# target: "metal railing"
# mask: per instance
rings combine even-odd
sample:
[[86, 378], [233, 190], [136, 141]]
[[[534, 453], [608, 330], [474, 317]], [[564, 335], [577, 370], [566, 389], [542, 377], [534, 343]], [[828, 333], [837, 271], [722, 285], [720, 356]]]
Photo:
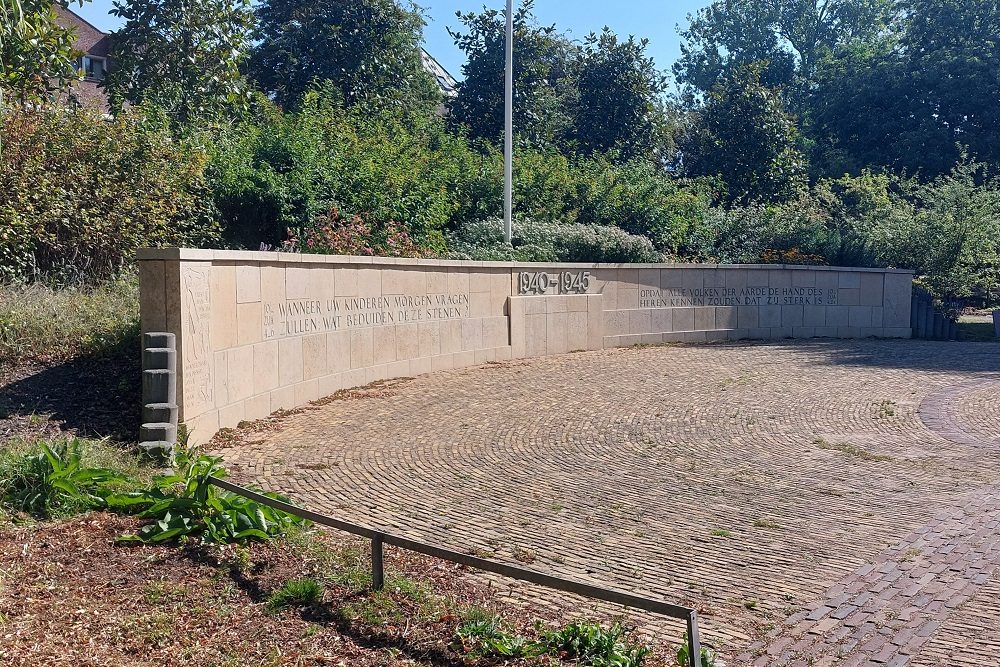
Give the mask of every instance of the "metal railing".
[[696, 609], [656, 600], [489, 560], [364, 527], [324, 515], [280, 501], [216, 477], [209, 477], [209, 483], [260, 503], [313, 522], [371, 540], [372, 586], [375, 591], [383, 590], [384, 583], [383, 546], [387, 544], [411, 551], [511, 578], [578, 595], [670, 617], [686, 621], [688, 654], [690, 667], [699, 667], [701, 651]]

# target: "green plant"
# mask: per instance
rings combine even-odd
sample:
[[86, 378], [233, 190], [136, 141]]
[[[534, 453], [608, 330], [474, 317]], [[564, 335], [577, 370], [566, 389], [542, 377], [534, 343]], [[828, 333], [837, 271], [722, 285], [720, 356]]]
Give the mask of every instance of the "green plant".
[[[159, 543], [186, 537], [197, 537], [202, 543], [231, 543], [254, 539], [266, 540], [283, 533], [291, 527], [305, 525], [305, 521], [281, 511], [211, 485], [210, 477], [223, 478], [228, 475], [219, 458], [200, 454], [181, 445], [178, 449], [174, 473], [155, 477], [153, 487], [143, 491], [108, 497], [109, 506], [123, 510], [140, 510], [139, 517], [153, 520], [131, 535], [124, 535], [118, 539], [124, 542]], [[267, 492], [266, 497], [288, 502], [288, 498]]]
[[[690, 652], [688, 644], [688, 637], [685, 632], [676, 653], [677, 664], [681, 667], [690, 667]], [[716, 663], [716, 658], [714, 650], [705, 646], [700, 646], [700, 654], [699, 667], [715, 667]]]
[[541, 641], [548, 651], [562, 658], [574, 660], [580, 665], [590, 667], [641, 667], [650, 651], [646, 646], [634, 644], [628, 641], [628, 631], [619, 622], [607, 629], [597, 623], [583, 622], [574, 622], [561, 629], [543, 634]]
[[87, 466], [84, 459], [85, 441], [74, 439], [51, 443], [40, 441], [27, 453], [0, 452], [0, 502], [15, 511], [25, 512], [39, 518], [71, 514], [108, 506], [108, 497], [129, 481], [126, 476], [109, 468]]
[[323, 584], [311, 578], [298, 578], [286, 581], [281, 587], [273, 591], [266, 602], [268, 610], [275, 611], [289, 607], [305, 607], [316, 603], [322, 598], [324, 591]]

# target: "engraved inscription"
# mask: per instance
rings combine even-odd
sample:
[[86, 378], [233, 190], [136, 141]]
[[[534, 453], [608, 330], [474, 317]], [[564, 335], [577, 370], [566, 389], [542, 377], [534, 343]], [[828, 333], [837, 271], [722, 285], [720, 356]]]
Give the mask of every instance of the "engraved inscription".
[[470, 317], [470, 296], [464, 293], [436, 293], [428, 294], [363, 297], [341, 297], [326, 299], [299, 299], [263, 304], [263, 337], [267, 339], [341, 330], [431, 321], [450, 320]]
[[187, 267], [183, 273], [185, 325], [183, 344], [184, 365], [183, 370], [185, 388], [192, 387], [195, 393], [193, 397], [184, 396], [186, 410], [191, 411], [190, 399], [194, 398], [202, 406], [211, 406], [214, 400], [211, 361], [211, 332], [209, 326], [211, 315], [210, 290], [210, 267]]
[[639, 308], [660, 308], [702, 306], [780, 305], [837, 305], [838, 290], [812, 287], [756, 287], [736, 288], [711, 287], [691, 289], [685, 288], [639, 289]]
[[583, 294], [588, 292], [591, 282], [591, 274], [588, 270], [580, 272], [565, 272], [557, 273], [535, 272], [520, 272], [519, 277], [519, 295], [570, 294]]

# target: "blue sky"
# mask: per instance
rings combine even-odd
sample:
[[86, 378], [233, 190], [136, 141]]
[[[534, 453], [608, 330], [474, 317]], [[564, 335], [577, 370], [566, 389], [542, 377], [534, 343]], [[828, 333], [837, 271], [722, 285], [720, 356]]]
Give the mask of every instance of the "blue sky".
[[[535, 13], [542, 24], [555, 24], [576, 40], [607, 25], [622, 36], [632, 34], [650, 39], [649, 52], [661, 69], [668, 69], [679, 55], [679, 40], [676, 25], [686, 26], [686, 15], [710, 4], [710, 0], [632, 0], [616, 3], [605, 0], [537, 0]], [[423, 0], [420, 4], [425, 7], [428, 25], [425, 29], [425, 48], [441, 62], [454, 76], [461, 77], [460, 71], [464, 58], [447, 33], [446, 27], [459, 27], [455, 12], [479, 11], [483, 6], [483, 0]], [[72, 9], [97, 27], [107, 31], [117, 28], [121, 22], [107, 13], [113, 6], [111, 0], [93, 0], [81, 8], [74, 5]], [[493, 0], [490, 5], [502, 10], [504, 4], [503, 0]]]

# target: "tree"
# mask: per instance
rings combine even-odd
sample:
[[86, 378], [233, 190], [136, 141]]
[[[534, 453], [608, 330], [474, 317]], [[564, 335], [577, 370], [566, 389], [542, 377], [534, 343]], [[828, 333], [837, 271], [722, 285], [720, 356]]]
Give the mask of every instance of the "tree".
[[[533, 0], [525, 0], [514, 15], [514, 125], [515, 133], [533, 145], [558, 145], [565, 141], [571, 131], [571, 111], [576, 93], [574, 76], [577, 48], [553, 26], [539, 26], [533, 15]], [[455, 42], [466, 53], [467, 61], [463, 68], [464, 80], [459, 83], [457, 95], [449, 104], [451, 123], [466, 129], [471, 137], [499, 141], [503, 135], [504, 85], [506, 29], [504, 13], [484, 8], [482, 13], [456, 14], [466, 28], [464, 32], [448, 30]]]
[[0, 106], [5, 100], [28, 104], [40, 104], [48, 101], [53, 93], [63, 89], [74, 74], [73, 31], [59, 26], [53, 4], [48, 0], [0, 0]]
[[240, 70], [247, 56], [253, 17], [248, 0], [116, 0], [111, 13], [125, 20], [125, 25], [113, 34], [113, 58], [116, 65], [109, 74], [105, 83], [114, 108], [120, 108], [124, 102], [134, 104], [151, 103], [164, 109], [177, 124], [185, 124], [192, 120], [213, 118], [246, 107], [248, 96], [246, 82]]
[[674, 66], [674, 72], [680, 82], [705, 93], [740, 67], [761, 62], [761, 80], [765, 85], [776, 87], [811, 81], [817, 65], [829, 52], [838, 46], [877, 39], [899, 14], [898, 3], [893, 0], [716, 0], [710, 6], [689, 17], [690, 26], [682, 32], [681, 57]]
[[262, 88], [285, 107], [297, 105], [306, 91], [318, 84], [329, 82], [337, 89], [346, 105], [367, 104], [376, 107], [398, 106], [409, 107], [435, 105], [441, 101], [435, 83], [422, 67], [420, 45], [424, 20], [418, 9], [412, 4], [401, 6], [394, 0], [264, 0], [258, 10], [260, 40], [251, 57], [251, 72]]
[[684, 171], [690, 176], [721, 176], [727, 187], [729, 200], [736, 203], [783, 201], [791, 198], [805, 186], [806, 160], [797, 147], [798, 133], [794, 118], [784, 110], [779, 93], [761, 83], [761, 70], [756, 66], [747, 66], [734, 72], [710, 91], [704, 105], [697, 113], [687, 136], [683, 137], [680, 149]]
[[573, 122], [575, 139], [579, 150], [588, 154], [615, 150], [625, 159], [650, 155], [661, 146], [661, 135], [664, 124], [663, 99], [667, 84], [666, 76], [657, 69], [652, 59], [646, 55], [647, 39], [638, 40], [631, 36], [623, 42], [606, 26], [600, 35], [592, 34], [587, 37], [580, 58], [577, 81], [578, 95]]

